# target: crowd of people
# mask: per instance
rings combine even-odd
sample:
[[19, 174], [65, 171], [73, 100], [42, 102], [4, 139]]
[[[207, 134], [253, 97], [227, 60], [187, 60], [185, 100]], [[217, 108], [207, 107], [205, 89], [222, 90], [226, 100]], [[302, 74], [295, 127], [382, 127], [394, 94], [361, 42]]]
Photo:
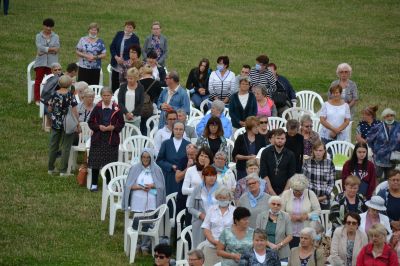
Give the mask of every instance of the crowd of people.
[[[355, 82], [350, 80], [352, 69], [347, 63], [338, 64], [336, 73], [338, 77], [329, 87], [328, 99], [321, 107], [318, 117], [322, 126], [319, 132], [313, 131], [313, 118], [307, 113], [298, 120], [289, 118], [285, 128], [270, 129], [267, 122], [270, 117], [279, 116], [287, 109], [296, 105], [296, 93], [288, 79], [277, 73], [277, 66], [265, 55], [257, 56], [254, 68], [244, 63], [239, 76], [232, 73], [229, 56], [218, 56], [216, 70], [211, 69], [209, 60], [204, 58], [190, 71], [185, 88], [177, 71], [165, 71], [168, 52], [167, 38], [161, 34], [161, 24], [155, 20], [151, 27], [151, 32], [141, 48], [134, 21], [126, 21], [123, 31], [117, 32], [109, 48], [111, 55], [111, 88], [105, 87], [101, 89], [101, 99], [95, 104], [93, 91], [87, 85], [99, 84], [102, 62], [107, 56], [107, 47], [99, 36], [100, 28], [96, 22], [88, 26], [88, 35], [81, 38], [76, 47], [76, 54], [79, 58], [77, 69], [70, 66], [63, 76], [58, 60], [60, 37], [53, 31], [54, 19], [43, 20], [43, 30], [36, 36], [37, 56], [35, 63], [35, 101], [41, 100], [40, 87], [44, 76], [51, 73], [58, 79], [53, 92], [45, 103], [51, 123], [48, 169], [49, 174], [55, 174], [55, 162], [61, 149], [60, 176], [67, 175], [69, 150], [81, 131], [78, 122], [73, 133], [66, 132], [66, 116], [72, 115], [80, 122], [87, 122], [92, 131], [88, 164], [92, 171], [91, 191], [97, 191], [99, 173], [102, 167], [118, 160], [121, 131], [127, 123], [137, 125], [143, 135], [147, 135], [146, 121], [155, 113], [159, 114], [154, 150], [145, 149], [129, 171], [123, 198], [123, 209], [135, 212], [150, 212], [165, 202], [165, 196], [178, 191], [176, 213], [186, 209], [185, 226], [192, 225], [193, 248], [205, 240], [204, 256], [199, 250], [189, 254], [189, 261], [200, 260], [207, 266], [220, 262], [224, 265], [279, 265], [282, 260], [291, 265], [323, 265], [327, 261], [333, 265], [398, 265], [400, 252], [400, 171], [395, 168], [400, 159], [400, 123], [395, 120], [396, 112], [387, 107], [381, 114], [382, 121], [377, 120], [377, 105], [365, 108], [356, 129], [356, 144], [352, 155], [344, 164], [341, 174], [343, 192], [333, 193], [337, 172], [327, 144], [336, 140], [350, 141], [351, 129], [347, 126], [354, 120], [359, 93]], [[170, 247], [154, 246], [156, 265], [166, 265], [171, 255]], [[198, 108], [204, 115], [195, 128], [188, 126], [187, 121], [191, 108]], [[321, 210], [330, 210], [331, 232], [327, 233], [319, 221]], [[142, 238], [141, 249], [150, 251], [150, 243]], [[242, 128], [245, 132], [234, 138], [234, 132]], [[227, 167], [230, 161], [236, 163], [234, 168]], [[234, 139], [233, 149], [227, 142]], [[117, 101], [112, 99], [118, 89]]]

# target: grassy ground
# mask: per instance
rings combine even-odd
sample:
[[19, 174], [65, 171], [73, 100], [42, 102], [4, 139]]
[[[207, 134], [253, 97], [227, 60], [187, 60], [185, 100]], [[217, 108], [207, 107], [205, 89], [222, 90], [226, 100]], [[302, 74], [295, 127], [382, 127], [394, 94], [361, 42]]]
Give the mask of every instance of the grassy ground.
[[[85, 189], [77, 186], [73, 178], [48, 177], [46, 172], [48, 135], [41, 130], [37, 106], [26, 104], [26, 67], [34, 58], [35, 53], [34, 40], [35, 34], [41, 30], [41, 22], [46, 17], [53, 17], [56, 22], [55, 31], [60, 35], [62, 46], [60, 59], [63, 65], [76, 61], [74, 47], [81, 36], [85, 34], [88, 24], [95, 21], [101, 24], [100, 35], [108, 46], [117, 30], [121, 30], [125, 20], [134, 19], [137, 23], [137, 32], [142, 41], [149, 32], [152, 20], [160, 20], [171, 47], [167, 64], [169, 69], [178, 69], [185, 83], [188, 72], [203, 57], [209, 58], [214, 68], [217, 55], [230, 55], [232, 69], [236, 74], [244, 63], [254, 65], [256, 56], [264, 52], [279, 66], [278, 70], [292, 82], [296, 90], [307, 88], [320, 92], [324, 97], [328, 86], [335, 77], [336, 65], [341, 62], [349, 62], [353, 67], [353, 79], [359, 87], [361, 98], [358, 110], [370, 104], [378, 104], [382, 107], [390, 106], [399, 111], [400, 32], [399, 27], [400, 3], [396, 1], [221, 1], [130, 1], [126, 0], [110, 1], [103, 0], [91, 1], [75, 0], [53, 1], [48, 0], [34, 1], [11, 1], [9, 17], [0, 16], [0, 131], [3, 136], [0, 140], [0, 225], [0, 265], [43, 265], [128, 264], [122, 249], [122, 216], [119, 216], [116, 233], [113, 237], [108, 236], [108, 218], [105, 223], [100, 221], [100, 193], [90, 193]], [[138, 257], [135, 265], [151, 265], [150, 259]]]

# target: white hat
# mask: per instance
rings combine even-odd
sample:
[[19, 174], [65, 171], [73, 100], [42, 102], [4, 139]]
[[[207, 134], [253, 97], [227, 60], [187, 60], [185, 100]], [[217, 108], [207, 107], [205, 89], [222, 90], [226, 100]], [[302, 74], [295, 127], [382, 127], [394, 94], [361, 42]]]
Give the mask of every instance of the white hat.
[[379, 196], [372, 196], [370, 200], [365, 203], [366, 205], [367, 206], [373, 209], [380, 211], [386, 211], [385, 202], [383, 198]]

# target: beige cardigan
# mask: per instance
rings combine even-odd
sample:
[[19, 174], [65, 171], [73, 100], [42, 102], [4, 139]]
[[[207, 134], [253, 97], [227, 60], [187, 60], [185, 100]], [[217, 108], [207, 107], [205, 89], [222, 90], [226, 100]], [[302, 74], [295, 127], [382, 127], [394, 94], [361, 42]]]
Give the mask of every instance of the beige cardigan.
[[[332, 238], [331, 245], [330, 257], [328, 259], [332, 266], [345, 266], [347, 258], [347, 229], [343, 226], [336, 229]], [[352, 257], [352, 266], [356, 266], [357, 256], [362, 248], [368, 243], [368, 239], [366, 234], [358, 229], [356, 232], [354, 245]]]
[[[310, 218], [315, 214], [319, 216], [321, 212], [320, 204], [316, 195], [313, 191], [306, 189], [305, 189], [303, 193], [304, 199], [303, 198], [302, 209], [302, 213], [307, 213], [310, 220]], [[290, 215], [293, 213], [293, 205], [294, 197], [293, 192], [291, 189], [283, 192], [281, 196], [282, 200], [282, 210], [286, 212]], [[307, 220], [303, 222], [303, 228], [309, 226], [310, 221], [308, 220]]]
[[[312, 254], [308, 261], [307, 266], [324, 266], [325, 264], [325, 259], [323, 253], [323, 251], [319, 249], [316, 249], [316, 252]], [[291, 252], [287, 266], [299, 266], [300, 264], [299, 251], [299, 247], [294, 247], [296, 248], [291, 249]], [[316, 261], [314, 257], [314, 256], [315, 253], [316, 255]], [[315, 261], [318, 263], [316, 264], [315, 265]]]
[[[286, 213], [280, 210], [277, 220], [276, 228], [275, 233], [275, 244], [277, 244], [283, 241], [287, 236], [292, 235], [292, 228], [290, 218], [290, 216]], [[267, 211], [260, 213], [257, 217], [256, 224], [256, 228], [261, 228], [259, 229], [265, 230], [268, 222], [269, 216], [269, 211]], [[279, 258], [281, 259], [290, 257], [289, 256], [290, 251], [289, 247], [289, 244], [286, 244], [286, 245], [279, 249]]]

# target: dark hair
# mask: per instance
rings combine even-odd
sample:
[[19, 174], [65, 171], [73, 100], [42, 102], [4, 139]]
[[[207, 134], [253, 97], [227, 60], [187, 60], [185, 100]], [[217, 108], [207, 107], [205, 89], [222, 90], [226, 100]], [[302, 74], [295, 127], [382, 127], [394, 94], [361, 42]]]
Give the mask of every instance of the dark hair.
[[285, 135], [285, 133], [284, 129], [280, 128], [276, 128], [278, 129], [275, 129], [273, 137], [274, 136], [278, 136]]
[[55, 23], [53, 19], [51, 18], [46, 18], [45, 21], [44, 19], [42, 24], [45, 26], [50, 27], [54, 27], [55, 25]]
[[346, 213], [344, 217], [343, 224], [345, 224], [347, 220], [347, 219], [349, 216], [354, 219], [357, 220], [358, 226], [359, 226], [361, 222], [361, 218], [359, 214], [354, 212], [350, 212]]
[[243, 67], [242, 68], [252, 69], [251, 68], [251, 66], [247, 64], [245, 64], [241, 66]]
[[[198, 78], [200, 83], [204, 83], [206, 80], [208, 76], [209, 66], [210, 64], [208, 59], [206, 58], [202, 58], [199, 63], [198, 66], [197, 70]], [[200, 67], [204, 62], [206, 65], [204, 72], [200, 72]]]
[[331, 86], [329, 89], [329, 93], [332, 94], [334, 94], [332, 93], [338, 90], [340, 94], [341, 92], [342, 94], [343, 88], [341, 87], [342, 86], [338, 84], [338, 85]]
[[390, 179], [390, 178], [399, 174], [400, 174], [400, 170], [396, 169], [392, 169], [388, 171], [388, 178], [386, 179]]
[[78, 66], [75, 62], [73, 63], [68, 64], [67, 68], [66, 69], [67, 72], [70, 73], [74, 71], [77, 72], [78, 70]]
[[157, 59], [158, 57], [157, 53], [152, 49], [153, 50], [150, 50], [147, 54], [147, 58], [153, 59]]
[[198, 151], [196, 157], [196, 167], [198, 171], [203, 170], [204, 166], [200, 165], [198, 161], [200, 154], [203, 153], [207, 155], [211, 164], [213, 161], [213, 154], [209, 147], [203, 146]]
[[262, 237], [261, 238], [267, 241], [268, 239], [268, 237], [266, 231], [260, 228], [256, 228], [254, 231], [253, 236], [253, 240], [257, 234], [258, 235]]
[[154, 252], [157, 252], [158, 254], [162, 254], [166, 256], [168, 258], [170, 258], [172, 254], [172, 248], [171, 246], [167, 244], [162, 243], [157, 245], [154, 248]]
[[207, 138], [208, 138], [210, 134], [209, 125], [215, 123], [217, 124], [218, 128], [218, 130], [216, 134], [219, 138], [220, 137], [224, 135], [224, 131], [223, 128], [222, 123], [219, 117], [211, 116], [207, 122], [206, 126], [204, 130], [203, 135], [204, 136]]
[[171, 114], [176, 114], [177, 117], [178, 115], [178, 113], [174, 110], [166, 112], [165, 113], [165, 119], [168, 119], [168, 116]]
[[273, 67], [274, 70], [277, 70], [277, 67], [275, 63], [268, 63], [267, 67]]
[[288, 121], [287, 119], [286, 128], [287, 130], [292, 129], [298, 129], [300, 126], [300, 124], [298, 120], [294, 119], [289, 119]]
[[269, 59], [267, 55], [259, 55], [256, 59], [256, 61], [265, 65], [268, 65], [269, 61]]
[[223, 63], [223, 64], [227, 66], [228, 69], [229, 65], [229, 57], [227, 56], [219, 56], [217, 60], [217, 62], [218, 64], [221, 60]]
[[209, 63], [210, 64], [208, 59], [206, 58], [202, 58], [199, 63], [198, 66], [199, 69], [200, 67], [202, 64], [202, 63], [206, 63], [206, 67], [205, 72], [208, 72], [209, 67]]
[[135, 22], [133, 21], [126, 21], [125, 24], [125, 26], [129, 25], [133, 27], [134, 30], [136, 27]]
[[202, 171], [202, 176], [215, 176], [217, 175], [217, 171], [213, 166], [209, 165], [205, 167], [204, 168]]
[[274, 135], [275, 129], [273, 129], [269, 131], [268, 130], [266, 136], [269, 141]]
[[362, 170], [367, 170], [368, 160], [368, 147], [366, 143], [362, 143], [358, 142], [355, 146], [351, 157], [349, 161], [350, 161], [349, 164], [350, 172], [353, 172], [358, 165], [357, 150], [360, 148], [365, 148], [367, 153], [362, 163]]
[[233, 220], [235, 225], [237, 220], [238, 221], [244, 218], [250, 217], [251, 215], [250, 211], [247, 208], [243, 207], [238, 207], [234, 210], [233, 215]]
[[312, 152], [311, 156], [314, 160], [315, 158], [314, 154], [314, 150], [315, 150], [320, 147], [322, 146], [324, 148], [325, 152], [323, 158], [324, 159], [328, 158], [327, 157], [327, 150], [325, 144], [320, 140], [316, 140], [318, 141], [315, 141], [312, 147]]
[[133, 44], [129, 49], [129, 51], [133, 50], [134, 51], [137, 53], [139, 59], [141, 55], [141, 47], [139, 45], [135, 44]]

